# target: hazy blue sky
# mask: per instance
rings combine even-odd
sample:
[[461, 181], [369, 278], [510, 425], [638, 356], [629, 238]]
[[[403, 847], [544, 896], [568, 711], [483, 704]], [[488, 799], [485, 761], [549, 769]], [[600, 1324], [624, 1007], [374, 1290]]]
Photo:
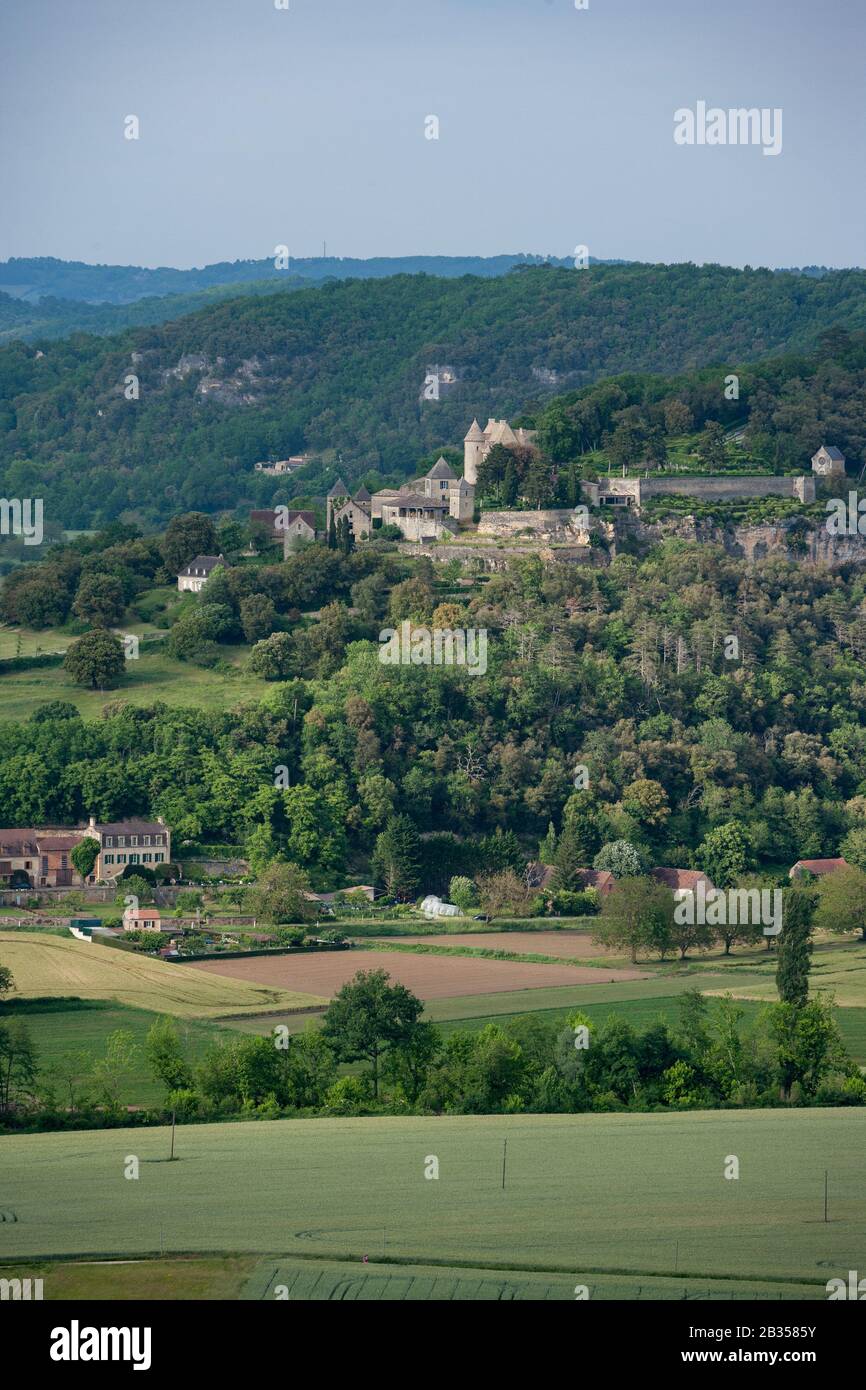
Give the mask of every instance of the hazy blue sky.
[[[296, 255], [336, 255], [473, 254], [525, 251], [566, 255], [582, 242], [598, 257], [764, 264], [864, 264], [866, 3], [850, 0], [591, 0], [587, 11], [575, 10], [574, 0], [291, 0], [288, 12], [261, 0], [0, 0], [0, 255], [43, 255], [102, 262], [187, 266], [269, 254], [282, 242]], [[674, 111], [702, 100], [715, 107], [783, 108], [783, 151], [774, 159], [753, 146], [681, 147], [673, 143]], [[140, 140], [125, 140], [122, 122], [132, 113], [141, 119]], [[424, 139], [424, 120], [433, 113], [441, 120], [439, 141]]]

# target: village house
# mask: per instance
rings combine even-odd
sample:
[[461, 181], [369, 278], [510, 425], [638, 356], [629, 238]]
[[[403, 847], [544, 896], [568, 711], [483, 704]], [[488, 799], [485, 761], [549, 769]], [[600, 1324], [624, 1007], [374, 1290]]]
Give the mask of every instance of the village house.
[[278, 531], [282, 538], [284, 558], [303, 545], [316, 540], [315, 515], [311, 510], [289, 510], [285, 515], [284, 521], [278, 517]]
[[[301, 544], [314, 541], [316, 537], [315, 514], [310, 510], [291, 509], [283, 505], [274, 508], [253, 510], [250, 514], [250, 522], [254, 528], [259, 528], [266, 533], [267, 542], [278, 542], [283, 545], [284, 557], [298, 548]], [[255, 550], [254, 543], [250, 550]]]
[[123, 914], [123, 925], [124, 931], [150, 931], [157, 932], [161, 931], [161, 915], [158, 909], [153, 907], [135, 908], [127, 907]]
[[213, 571], [219, 566], [224, 566], [226, 562], [223, 555], [214, 556], [198, 555], [178, 574], [178, 591], [183, 592], [189, 592], [200, 593]]
[[[67, 887], [117, 879], [128, 863], [152, 868], [170, 861], [171, 833], [162, 820], [151, 822], [136, 820], [98, 825], [92, 816], [86, 828], [0, 829], [0, 886], [8, 888], [44, 888]], [[88, 837], [99, 841], [100, 851], [90, 875], [84, 881], [74, 867], [71, 856], [73, 848]]]
[[714, 892], [715, 888], [708, 876], [701, 871], [662, 867], [658, 867], [651, 870], [652, 875], [656, 880], [676, 893], [685, 891], [696, 892], [699, 884], [703, 884], [705, 893]]
[[72, 849], [83, 837], [81, 832], [65, 830], [0, 829], [0, 884], [6, 887], [59, 887], [72, 886], [74, 880], [80, 881], [80, 877], [75, 871], [70, 857]]
[[[252, 527], [261, 529], [267, 533], [267, 540], [274, 542], [281, 541], [283, 537], [283, 527], [280, 523], [281, 516], [285, 516], [285, 512], [281, 513], [275, 509], [258, 509], [250, 512], [250, 522]], [[258, 530], [254, 533], [258, 536]]]
[[843, 857], [836, 858], [828, 858], [802, 859], [797, 861], [789, 871], [789, 879], [801, 878], [810, 875], [820, 878], [838, 870], [851, 867]]
[[300, 455], [274, 462], [258, 462], [254, 465], [255, 471], [271, 475], [289, 475], [301, 468], [311, 461], [311, 455]]
[[[555, 866], [546, 865], [537, 860], [528, 863], [526, 875], [527, 886], [534, 890], [552, 892], [556, 873]], [[588, 868], [579, 869], [581, 891], [593, 889], [601, 895], [606, 895], [612, 891], [616, 881], [610, 871]]]
[[161, 818], [153, 822], [136, 819], [114, 823], [98, 823], [91, 817], [85, 835], [99, 841], [100, 850], [90, 881], [100, 879], [110, 882], [118, 878], [127, 866], [144, 866], [152, 870], [171, 861], [171, 834]]

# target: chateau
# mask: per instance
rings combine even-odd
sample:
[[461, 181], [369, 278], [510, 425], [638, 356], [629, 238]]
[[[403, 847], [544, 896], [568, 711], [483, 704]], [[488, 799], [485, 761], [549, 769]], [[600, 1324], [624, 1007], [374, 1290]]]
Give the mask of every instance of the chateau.
[[403, 485], [398, 489], [384, 489], [371, 496], [363, 486], [352, 496], [341, 478], [327, 495], [327, 524], [330, 531], [331, 519], [337, 526], [344, 518], [348, 520], [356, 539], [370, 537], [374, 520], [380, 520], [383, 525], [396, 525], [407, 540], [437, 540], [445, 534], [456, 534], [461, 522], [472, 522], [476, 489], [463, 478], [458, 478], [446, 460], [441, 457], [426, 475]]
[[477, 419], [473, 420], [472, 424], [464, 440], [464, 477], [468, 483], [474, 487], [477, 483], [477, 467], [495, 445], [500, 444], [507, 448], [534, 448], [537, 432], [520, 428], [513, 430], [506, 420], [495, 420], [490, 418], [483, 431]]

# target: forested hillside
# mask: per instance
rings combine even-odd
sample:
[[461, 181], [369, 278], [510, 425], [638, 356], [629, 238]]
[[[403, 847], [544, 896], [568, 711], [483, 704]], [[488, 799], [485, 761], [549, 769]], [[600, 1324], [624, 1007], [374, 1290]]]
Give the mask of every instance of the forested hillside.
[[[365, 475], [368, 484], [410, 477], [421, 455], [461, 440], [471, 417], [511, 416], [613, 373], [639, 371], [670, 375], [715, 363], [726, 370], [783, 350], [807, 351], [832, 325], [866, 329], [866, 273], [845, 271], [820, 278], [685, 265], [672, 267], [596, 266], [582, 272], [543, 267], [520, 269], [494, 279], [412, 276], [337, 282], [293, 293], [232, 300], [162, 326], [138, 329], [107, 340], [80, 335], [36, 349], [16, 342], [0, 350], [0, 466], [5, 496], [43, 496], [47, 512], [68, 527], [91, 527], [128, 512], [151, 525], [182, 509], [214, 510], [290, 499], [285, 484], [251, 473], [255, 461], [301, 450], [335, 450], [343, 459], [335, 466], [306, 468], [290, 485], [298, 496], [323, 491], [341, 470], [350, 482]], [[453, 366], [458, 379], [435, 400], [422, 400], [425, 374], [435, 364]], [[126, 399], [125, 384], [133, 371], [138, 379], [139, 399]]]
[[[817, 447], [824, 442], [838, 446], [848, 459], [849, 472], [866, 464], [866, 333], [835, 328], [822, 333], [816, 351], [807, 355], [791, 353], [736, 367], [737, 399], [726, 398], [723, 372], [712, 368], [673, 376], [635, 373], [608, 379], [552, 399], [526, 417], [539, 431], [539, 442], [546, 455], [561, 465], [576, 460], [584, 475], [595, 466], [667, 466], [672, 461], [676, 438], [703, 429], [693, 467], [720, 474], [729, 469], [806, 470]], [[739, 427], [743, 446], [738, 457], [717, 427]], [[684, 466], [682, 449], [676, 466]]]
[[[587, 864], [604, 844], [625, 839], [652, 863], [705, 867], [715, 882], [756, 869], [777, 872], [801, 857], [841, 854], [866, 867], [866, 608], [864, 576], [770, 560], [749, 569], [712, 547], [670, 542], [641, 561], [622, 555], [605, 569], [545, 565], [533, 556], [454, 599], [429, 560], [411, 561], [376, 541], [343, 556], [315, 545], [284, 563], [233, 567], [178, 609], [167, 645], [179, 661], [210, 667], [241, 630], [254, 643], [248, 662], [273, 684], [264, 701], [225, 713], [125, 705], [123, 660], [100, 719], [85, 722], [55, 688], [27, 722], [0, 724], [0, 802], [9, 825], [71, 824], [92, 813], [106, 820], [162, 813], [179, 839], [237, 844], [263, 863], [280, 851], [328, 887], [350, 867], [366, 876], [377, 837], [395, 814], [407, 817], [415, 830], [460, 836], [424, 843], [424, 884], [445, 887], [451, 874], [503, 866], [484, 837], [511, 831], [507, 861], [536, 856], [541, 838], [564, 870]], [[131, 587], [162, 562], [157, 541], [121, 540], [114, 533], [58, 551], [23, 582], [78, 590], [77, 610], [98, 624], [110, 577]], [[382, 665], [376, 648], [382, 625], [410, 620], [434, 627], [442, 619], [488, 632], [489, 669]], [[183, 533], [177, 524], [161, 543], [166, 564]], [[574, 790], [577, 763], [589, 770], [589, 788]], [[285, 790], [274, 784], [278, 766], [289, 772]], [[727, 634], [736, 635], [738, 655], [730, 659]], [[462, 568], [454, 561], [448, 580], [456, 584]]]

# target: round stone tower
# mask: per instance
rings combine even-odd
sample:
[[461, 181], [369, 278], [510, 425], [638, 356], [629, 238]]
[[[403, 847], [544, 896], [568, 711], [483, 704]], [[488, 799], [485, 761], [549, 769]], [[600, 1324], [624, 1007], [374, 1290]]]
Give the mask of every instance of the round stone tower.
[[479, 464], [484, 456], [486, 440], [477, 420], [474, 419], [464, 441], [464, 478], [470, 485], [475, 486], [477, 482], [477, 469]]

